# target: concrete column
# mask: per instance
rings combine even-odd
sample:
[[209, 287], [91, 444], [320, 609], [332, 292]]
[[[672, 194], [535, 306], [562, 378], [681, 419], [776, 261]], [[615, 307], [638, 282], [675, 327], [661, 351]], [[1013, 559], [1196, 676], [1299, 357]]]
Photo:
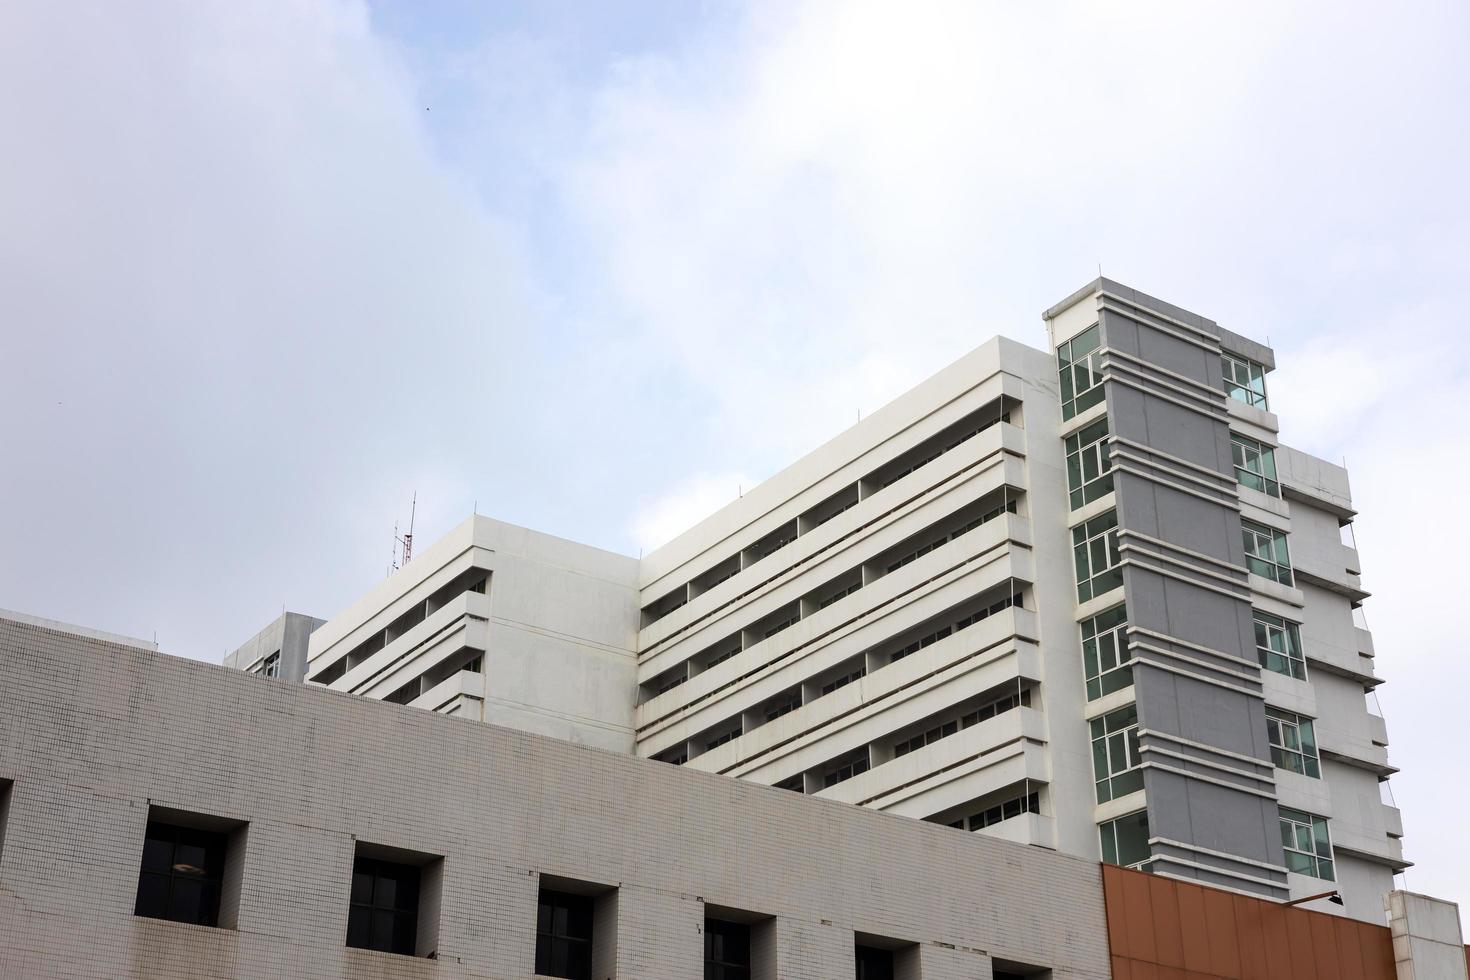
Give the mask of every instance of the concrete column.
[[1398, 980], [1467, 980], [1466, 956], [1460, 925], [1458, 906], [1454, 903], [1400, 890], [1389, 892], [1385, 899], [1392, 939]]
[[956, 948], [929, 943], [914, 947], [918, 964], [918, 980], [993, 980], [990, 958], [977, 950]]
[[617, 891], [616, 972], [610, 976], [594, 969], [596, 980], [637, 980], [703, 976], [703, 950], [704, 904], [695, 897], [624, 885]]
[[852, 929], [835, 926], [827, 922], [779, 917], [775, 920], [776, 940], [776, 976], [783, 980], [838, 980], [854, 976], [854, 934]]

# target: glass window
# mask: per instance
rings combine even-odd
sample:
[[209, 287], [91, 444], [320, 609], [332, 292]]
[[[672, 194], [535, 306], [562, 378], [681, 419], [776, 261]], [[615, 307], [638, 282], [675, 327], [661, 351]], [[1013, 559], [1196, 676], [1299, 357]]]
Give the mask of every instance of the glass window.
[[855, 958], [856, 980], [894, 980], [894, 958], [891, 950], [871, 948], [859, 945], [855, 949]]
[[1062, 417], [1068, 419], [1103, 400], [1104, 392], [1099, 364], [1100, 327], [1096, 324], [1059, 346], [1057, 352], [1059, 368]]
[[1099, 825], [1102, 858], [1104, 862], [1139, 869], [1152, 858], [1149, 843], [1150, 834], [1146, 811], [1138, 811]]
[[1243, 543], [1246, 557], [1246, 567], [1251, 572], [1288, 586], [1293, 586], [1293, 577], [1285, 532], [1242, 518]]
[[538, 901], [535, 970], [536, 975], [574, 980], [591, 980], [591, 951], [593, 932], [593, 899], [588, 896], [565, 893], [541, 888]]
[[949, 826], [959, 829], [967, 829], [973, 832], [1002, 822], [1025, 813], [1040, 814], [1038, 791], [1033, 791], [1015, 796], [964, 817], [949, 822]]
[[1259, 610], [1252, 609], [1257, 653], [1261, 666], [1269, 670], [1302, 680], [1306, 679], [1306, 666], [1301, 643], [1298, 624]]
[[1109, 426], [1104, 417], [1066, 438], [1066, 464], [1071, 508], [1075, 510], [1106, 495], [1114, 488], [1108, 445]]
[[1126, 606], [1120, 605], [1083, 621], [1080, 625], [1088, 701], [1095, 700], [1106, 694], [1125, 688], [1132, 683], [1131, 658], [1127, 643]]
[[1274, 449], [1247, 437], [1232, 432], [1232, 453], [1237, 483], [1241, 485], [1277, 498], [1282, 497], [1274, 460]]
[[1115, 511], [1109, 511], [1073, 528], [1074, 552], [1079, 602], [1085, 602], [1122, 584]]
[[1326, 818], [1280, 806], [1279, 813], [1281, 838], [1288, 870], [1331, 881], [1335, 880], [1332, 851]]
[[705, 919], [705, 959], [704, 980], [750, 980], [750, 930], [748, 925], [713, 919]]
[[1316, 746], [1312, 720], [1296, 714], [1270, 707], [1266, 708], [1268, 736], [1273, 763], [1278, 767], [1314, 778], [1320, 778], [1320, 763]]
[[276, 651], [266, 657], [260, 664], [257, 671], [264, 676], [269, 677], [278, 677], [280, 672], [280, 664], [281, 656], [280, 651]]
[[146, 828], [143, 855], [134, 915], [215, 927], [218, 923], [221, 884], [228, 841], [227, 834], [178, 826], [150, 819]]
[[1229, 396], [1247, 404], [1264, 410], [1268, 408], [1264, 377], [1266, 369], [1260, 364], [1222, 351], [1222, 368], [1225, 391]]
[[359, 857], [354, 860], [347, 942], [350, 947], [410, 955], [416, 952], [420, 869], [415, 866]]
[[1091, 731], [1097, 802], [1102, 803], [1142, 788], [1143, 781], [1136, 706], [1128, 706], [1091, 721]]
[[862, 749], [859, 754], [842, 764], [835, 767], [827, 772], [824, 777], [824, 788], [833, 786], [850, 779], [867, 771], [870, 767], [870, 761], [866, 749]]

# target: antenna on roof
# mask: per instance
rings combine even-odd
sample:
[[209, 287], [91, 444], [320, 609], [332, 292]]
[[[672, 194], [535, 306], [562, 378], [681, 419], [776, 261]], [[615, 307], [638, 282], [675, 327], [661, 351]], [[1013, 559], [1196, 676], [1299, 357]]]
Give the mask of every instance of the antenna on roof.
[[399, 531], [399, 523], [395, 521], [394, 533], [393, 556], [388, 574], [408, 564], [412, 556], [413, 528], [416, 515], [416, 490], [412, 499], [410, 520], [407, 531], [400, 536]]

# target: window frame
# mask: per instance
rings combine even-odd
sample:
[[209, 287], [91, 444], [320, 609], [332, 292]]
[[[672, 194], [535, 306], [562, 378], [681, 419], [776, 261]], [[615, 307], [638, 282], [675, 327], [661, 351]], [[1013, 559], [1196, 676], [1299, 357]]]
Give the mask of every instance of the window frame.
[[1222, 351], [1222, 380], [1227, 397], [1268, 412], [1269, 406], [1265, 383], [1266, 368], [1262, 364], [1229, 352]]
[[[1069, 420], [1089, 408], [1104, 401], [1105, 394], [1104, 381], [1098, 361], [1101, 355], [1101, 330], [1099, 321], [1056, 347], [1062, 420]], [[1085, 386], [1078, 387], [1078, 380], [1086, 380]]]
[[[1300, 636], [1300, 624], [1257, 608], [1252, 608], [1252, 615], [1258, 661], [1264, 669], [1300, 680], [1307, 680], [1307, 667]], [[1271, 645], [1273, 637], [1278, 635], [1282, 638], [1284, 650], [1277, 650]]]
[[[1280, 500], [1282, 493], [1274, 458], [1274, 448], [1242, 434], [1231, 431], [1232, 462], [1237, 484]], [[1259, 465], [1253, 468], [1250, 464], [1254, 460]]]
[[[1097, 700], [1108, 694], [1124, 689], [1133, 683], [1132, 668], [1133, 658], [1128, 647], [1128, 624], [1126, 604], [1120, 604], [1079, 622], [1087, 702]], [[1112, 666], [1103, 667], [1104, 660], [1112, 660]]]
[[1110, 446], [1111, 436], [1108, 417], [1104, 416], [1066, 437], [1065, 444], [1066, 469], [1070, 508], [1075, 511], [1113, 491], [1114, 486]]
[[[134, 916], [216, 928], [220, 927], [222, 895], [232, 832], [224, 829], [207, 829], [177, 822], [160, 816], [150, 815], [145, 829], [134, 908]], [[177, 889], [180, 884], [199, 886], [193, 915], [184, 915], [177, 905], [181, 893]], [[145, 895], [150, 881], [163, 883], [165, 890], [161, 907], [152, 907], [154, 899]], [[186, 847], [201, 851], [201, 862], [186, 861], [180, 852]], [[166, 845], [169, 851], [165, 860], [159, 852], [159, 845]], [[181, 868], [199, 868], [197, 875]]]
[[[706, 916], [704, 930], [704, 980], [751, 980], [750, 928], [749, 924]], [[733, 937], [733, 950], [728, 948]]]
[[1096, 803], [1101, 804], [1144, 788], [1137, 705], [1127, 705], [1093, 719], [1089, 722], [1094, 774]]
[[[410, 956], [417, 955], [420, 902], [423, 883], [423, 866], [359, 853], [354, 856], [349, 902], [349, 917], [346, 943], [347, 947]], [[359, 890], [361, 876], [369, 879], [368, 895], [364, 898]], [[380, 931], [387, 916], [387, 946], [380, 943]], [[392, 880], [391, 894], [384, 895], [382, 884]]]
[[1266, 709], [1268, 741], [1274, 766], [1314, 779], [1322, 779], [1320, 756], [1315, 737], [1313, 719], [1267, 705]]
[[[1246, 518], [1241, 518], [1242, 540], [1247, 571], [1289, 587], [1294, 587], [1294, 571], [1291, 564], [1287, 532]], [[1260, 546], [1266, 545], [1264, 554]]]
[[[1149, 843], [1150, 835], [1146, 809], [1122, 815], [1098, 825], [1100, 854], [1102, 862], [1140, 870], [1153, 860]], [[1143, 848], [1146, 856], [1138, 860], [1125, 863], [1120, 848], [1118, 829], [1125, 822], [1140, 819], [1143, 830]]]
[[[1335, 881], [1335, 863], [1327, 818], [1300, 810], [1278, 805], [1278, 815], [1286, 868], [1290, 872], [1307, 875], [1329, 881]], [[1302, 840], [1304, 831], [1307, 844]]]
[[[535, 936], [534, 969], [537, 976], [562, 978], [566, 980], [590, 980], [592, 969], [592, 950], [595, 937], [595, 901], [594, 896], [570, 892], [542, 885], [538, 891]], [[565, 913], [561, 928], [557, 928], [556, 913]], [[558, 959], [557, 952], [566, 954]]]
[[[1074, 567], [1076, 576], [1079, 603], [1088, 601], [1122, 585], [1121, 556], [1118, 544], [1117, 511], [1113, 509], [1072, 527]], [[1106, 562], [1099, 567], [1099, 560]]]

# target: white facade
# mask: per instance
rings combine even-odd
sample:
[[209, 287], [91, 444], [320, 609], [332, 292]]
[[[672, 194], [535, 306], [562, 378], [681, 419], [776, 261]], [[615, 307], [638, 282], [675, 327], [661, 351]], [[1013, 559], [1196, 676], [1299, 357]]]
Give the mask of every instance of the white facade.
[[637, 561], [476, 515], [468, 519], [355, 604], [310, 634], [306, 679], [337, 690], [407, 704], [622, 752], [633, 750], [632, 707], [636, 685]]
[[[1277, 898], [1325, 891], [1324, 877], [1286, 872], [1277, 809], [1324, 819], [1331, 838], [1331, 872], [1354, 917], [1379, 922], [1394, 870], [1403, 867], [1399, 813], [1379, 800], [1379, 783], [1389, 775], [1384, 722], [1364, 702], [1377, 681], [1371, 637], [1353, 618], [1362, 592], [1356, 553], [1340, 534], [1353, 515], [1345, 471], [1279, 444], [1277, 417], [1220, 391], [1221, 351], [1270, 370], [1270, 351], [1186, 312], [1101, 279], [1047, 314], [1057, 345], [1116, 315], [1149, 336], [1129, 353], [1121, 325], [1098, 351], [1097, 383], [1110, 395], [1064, 420], [1056, 354], [996, 337], [641, 560], [626, 558], [475, 516], [311, 636], [308, 679], [341, 690], [471, 717], [1096, 859], [1100, 834], [1133, 829], [1148, 854], [1133, 863]], [[1203, 466], [1122, 436], [1130, 391], [1187, 408], [1215, 427]], [[1189, 532], [1151, 538], [1127, 515], [1172, 493], [1225, 504], [1230, 547], [1214, 555]], [[1089, 698], [1081, 632], [1099, 613], [1125, 612], [1118, 634], [1153, 694], [1128, 681]], [[1118, 514], [1125, 526], [1097, 539], [1121, 576], [1099, 595], [1079, 596], [1074, 532]], [[1069, 500], [1067, 438], [1112, 420], [1101, 448], [1107, 493]], [[1254, 612], [1277, 617], [1299, 632], [1300, 676], [1258, 667], [1250, 633]], [[1239, 519], [1286, 534], [1290, 584], [1244, 572]], [[1228, 597], [1220, 642], [1139, 627], [1134, 611], [1187, 620], [1203, 592]], [[1309, 723], [1319, 750], [1287, 760], [1316, 775], [1272, 765], [1266, 726], [1286, 714]], [[1231, 436], [1248, 437], [1274, 458], [1276, 492], [1237, 485], [1230, 467]], [[1229, 797], [1217, 828], [1194, 816], [1195, 834], [1161, 830], [1182, 792], [1209, 811], [1208, 793]], [[1093, 731], [1132, 710], [1156, 721], [1109, 740], [1122, 762], [1096, 761]], [[1210, 717], [1226, 729], [1217, 741], [1158, 724], [1166, 712]], [[1173, 362], [1175, 343], [1215, 372], [1209, 385]], [[1100, 803], [1098, 765], [1109, 766], [1121, 790]]]

